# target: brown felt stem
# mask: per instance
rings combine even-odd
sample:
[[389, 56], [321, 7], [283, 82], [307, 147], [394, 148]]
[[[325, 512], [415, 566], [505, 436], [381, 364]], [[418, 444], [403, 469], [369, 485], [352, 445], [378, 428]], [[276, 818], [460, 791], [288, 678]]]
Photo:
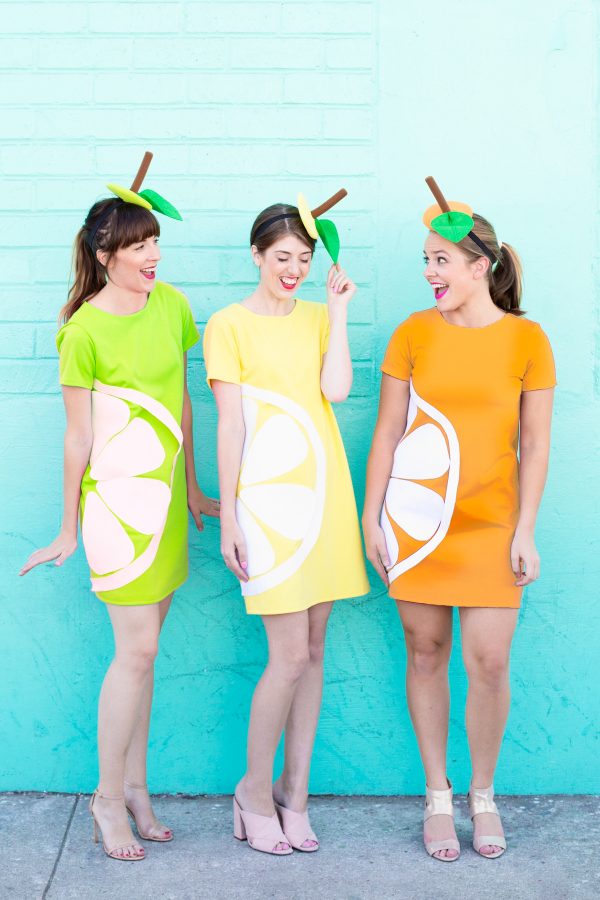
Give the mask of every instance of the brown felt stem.
[[137, 193], [141, 187], [153, 157], [153, 153], [146, 151], [137, 173], [131, 185], [131, 190], [136, 193]]
[[347, 196], [347, 189], [342, 188], [327, 200], [316, 208], [311, 211], [311, 215], [316, 218], [326, 212]]
[[451, 212], [450, 208], [444, 196], [436, 182], [432, 176], [428, 176], [425, 180], [438, 204], [443, 212]]

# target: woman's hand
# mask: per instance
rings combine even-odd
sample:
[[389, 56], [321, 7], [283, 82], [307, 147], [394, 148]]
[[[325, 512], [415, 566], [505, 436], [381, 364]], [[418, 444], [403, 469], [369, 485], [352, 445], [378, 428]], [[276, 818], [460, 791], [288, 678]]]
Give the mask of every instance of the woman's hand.
[[345, 309], [357, 290], [356, 286], [352, 281], [344, 270], [340, 268], [339, 264], [333, 264], [329, 270], [326, 284], [328, 309], [330, 314], [330, 319], [335, 315], [335, 311], [340, 308]]
[[245, 539], [236, 519], [226, 520], [221, 519], [221, 552], [224, 560], [227, 566], [241, 582], [248, 582], [247, 565], [247, 551]]
[[47, 547], [39, 549], [32, 553], [19, 573], [20, 576], [24, 575], [32, 569], [41, 564], [56, 560], [55, 565], [60, 566], [74, 553], [77, 547], [77, 534], [61, 531], [57, 538]]
[[384, 533], [379, 523], [370, 523], [368, 524], [363, 521], [363, 531], [365, 543], [366, 556], [372, 564], [386, 587], [389, 587], [389, 580], [387, 571], [390, 567], [390, 562]]
[[532, 531], [524, 531], [520, 532], [518, 528], [516, 529], [511, 548], [511, 565], [514, 573], [517, 578], [515, 585], [523, 587], [531, 583], [539, 577], [540, 573], [540, 558], [535, 545], [534, 536]]
[[208, 498], [196, 484], [195, 486], [188, 488], [187, 499], [189, 510], [199, 531], [204, 531], [204, 525], [202, 515], [220, 517], [220, 503], [218, 499]]

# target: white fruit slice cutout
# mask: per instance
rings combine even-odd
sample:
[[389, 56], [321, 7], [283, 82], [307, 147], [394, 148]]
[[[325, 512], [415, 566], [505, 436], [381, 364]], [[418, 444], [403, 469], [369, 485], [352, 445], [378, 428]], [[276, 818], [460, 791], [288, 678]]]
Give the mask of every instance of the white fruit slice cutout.
[[[92, 394], [92, 416], [94, 439], [90, 476], [98, 483], [86, 495], [81, 534], [92, 573], [92, 590], [109, 591], [125, 586], [143, 574], [153, 563], [164, 531], [169, 509], [175, 467], [183, 440], [181, 430], [169, 411], [155, 399], [139, 391], [104, 384], [96, 380]], [[166, 452], [155, 428], [145, 419], [135, 418], [130, 421], [130, 409], [128, 402], [148, 411], [166, 427], [177, 441], [178, 448], [174, 455], [169, 484], [159, 478], [140, 477], [156, 470], [165, 460]], [[136, 558], [134, 544], [122, 523], [150, 540]]]
[[[454, 510], [459, 477], [460, 455], [458, 439], [454, 428], [447, 417], [417, 394], [411, 381], [406, 430], [395, 451], [392, 471], [381, 514], [381, 526], [384, 532], [391, 565], [388, 574], [390, 583], [397, 577], [415, 566], [436, 549], [446, 536]], [[421, 542], [420, 547], [403, 557], [400, 534], [404, 533], [415, 542]], [[439, 479], [446, 476], [444, 495], [418, 482]], [[414, 427], [419, 410], [429, 420]]]
[[299, 569], [316, 543], [321, 528], [325, 498], [326, 458], [323, 444], [311, 418], [300, 405], [280, 394], [245, 384], [242, 388], [242, 400], [246, 433], [239, 482], [237, 517], [247, 544], [249, 581], [242, 585], [243, 596], [255, 596], [282, 583]]

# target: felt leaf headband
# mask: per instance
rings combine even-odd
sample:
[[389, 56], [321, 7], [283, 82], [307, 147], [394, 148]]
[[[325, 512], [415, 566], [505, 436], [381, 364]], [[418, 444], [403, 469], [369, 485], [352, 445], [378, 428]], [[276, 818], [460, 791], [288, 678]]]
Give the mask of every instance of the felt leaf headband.
[[146, 151], [130, 189], [111, 183], [107, 184], [108, 189], [123, 201], [141, 206], [147, 209], [151, 209], [167, 216], [182, 221], [182, 216], [172, 204], [155, 191], [148, 189], [140, 191], [141, 187], [153, 157], [153, 153]]
[[454, 201], [447, 201], [433, 177], [429, 176], [425, 180], [437, 202], [426, 210], [423, 216], [423, 222], [427, 228], [437, 233], [442, 237], [454, 243], [458, 243], [466, 237], [476, 244], [493, 265], [498, 262], [498, 257], [473, 231], [474, 226], [473, 211], [467, 204]]
[[315, 240], [320, 238], [334, 264], [337, 264], [339, 258], [340, 244], [339, 234], [335, 225], [331, 220], [318, 218], [324, 213], [328, 211], [347, 195], [346, 189], [342, 188], [323, 203], [312, 210], [303, 194], [299, 193], [297, 200], [297, 212], [279, 214], [268, 219], [259, 226], [254, 235], [254, 239], [276, 221], [286, 218], [291, 218], [298, 214], [309, 236]]

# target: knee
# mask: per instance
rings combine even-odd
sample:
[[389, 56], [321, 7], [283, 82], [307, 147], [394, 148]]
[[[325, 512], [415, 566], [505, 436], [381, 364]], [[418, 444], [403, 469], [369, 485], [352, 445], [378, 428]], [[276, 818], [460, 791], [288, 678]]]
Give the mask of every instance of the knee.
[[277, 678], [282, 679], [289, 683], [296, 683], [302, 676], [310, 660], [310, 656], [308, 646], [304, 647], [300, 647], [290, 650], [275, 660], [270, 661], [272, 666], [276, 672]]
[[323, 634], [315, 637], [311, 637], [309, 643], [309, 663], [317, 665], [323, 665], [325, 646], [325, 638]]
[[153, 667], [158, 651], [158, 639], [149, 639], [140, 642], [132, 646], [121, 652], [120, 657], [121, 661], [131, 670], [143, 675], [147, 674]]
[[440, 668], [447, 667], [450, 649], [448, 642], [430, 638], [414, 637], [407, 639], [407, 654], [409, 667], [415, 675], [425, 677], [437, 674]]
[[490, 651], [480, 653], [465, 657], [465, 664], [470, 682], [481, 685], [492, 690], [499, 690], [505, 687], [508, 682], [509, 668], [509, 660], [507, 655], [501, 652]]

